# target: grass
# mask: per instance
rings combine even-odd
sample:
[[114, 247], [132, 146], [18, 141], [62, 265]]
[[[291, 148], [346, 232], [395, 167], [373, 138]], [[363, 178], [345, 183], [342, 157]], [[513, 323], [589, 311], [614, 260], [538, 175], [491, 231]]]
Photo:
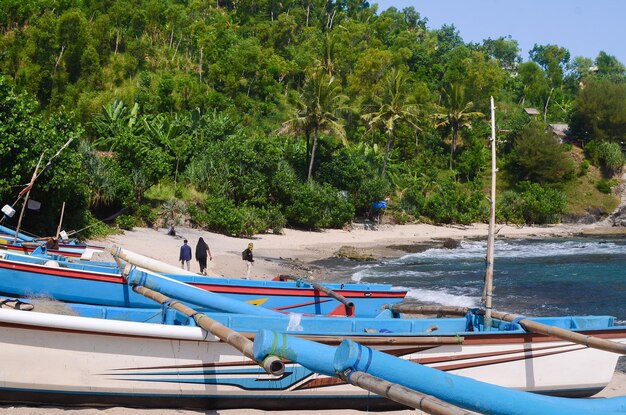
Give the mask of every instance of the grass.
[[193, 187], [179, 184], [175, 187], [173, 182], [163, 182], [149, 188], [146, 192], [144, 196], [147, 200], [159, 204], [172, 199], [176, 199], [191, 202], [200, 202], [206, 198], [206, 194], [197, 190]]

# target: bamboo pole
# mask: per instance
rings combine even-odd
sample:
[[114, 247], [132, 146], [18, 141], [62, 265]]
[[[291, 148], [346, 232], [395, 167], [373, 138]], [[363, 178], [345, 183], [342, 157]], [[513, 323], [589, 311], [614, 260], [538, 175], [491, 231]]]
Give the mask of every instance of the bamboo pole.
[[490, 217], [488, 235], [487, 253], [486, 260], [485, 285], [482, 299], [485, 306], [484, 326], [487, 331], [491, 329], [492, 311], [493, 274], [494, 258], [495, 232], [495, 219], [496, 197], [496, 174], [497, 170], [496, 161], [496, 147], [495, 124], [495, 109], [493, 96], [490, 97], [491, 111], [491, 156], [492, 161], [490, 207]]
[[344, 340], [351, 340], [364, 345], [457, 345], [464, 343], [464, 337], [458, 336], [405, 336], [374, 336], [370, 337], [356, 336], [343, 336], [321, 335], [305, 335], [291, 334], [297, 337], [325, 344], [336, 344], [340, 343]]
[[[461, 336], [369, 336], [364, 336], [316, 335], [310, 335], [289, 333], [290, 336], [323, 344], [330, 345], [339, 344], [345, 340], [351, 340], [359, 343], [363, 345], [373, 346], [380, 345], [454, 345], [463, 344], [465, 338]], [[251, 332], [240, 332], [244, 337], [253, 340], [256, 334]]]
[[383, 305], [382, 309], [388, 309], [396, 314], [404, 313], [405, 314], [434, 314], [440, 316], [451, 315], [464, 316], [471, 310], [466, 307], [448, 306], [426, 305], [407, 303], [396, 303], [394, 304], [387, 304]]
[[503, 321], [511, 322], [515, 320], [527, 331], [555, 337], [592, 348], [594, 348], [610, 352], [626, 355], [626, 344], [624, 344], [596, 337], [575, 332], [565, 329], [540, 323], [509, 313], [492, 310], [492, 316]]
[[64, 216], [65, 202], [63, 202], [62, 207], [60, 219], [56, 234], [56, 238], [58, 241], [62, 226], [63, 218]]
[[[254, 360], [253, 349], [253, 342], [240, 333], [225, 326], [203, 313], [197, 312], [191, 308], [158, 292], [142, 286], [134, 286], [133, 290], [138, 293], [161, 304], [179, 311], [189, 317], [193, 318], [198, 326], [213, 334], [221, 340], [232, 346], [243, 354], [247, 358]], [[279, 376], [284, 373], [284, 364], [277, 356], [269, 356], [259, 363], [267, 372], [273, 375]]]
[[385, 380], [361, 371], [348, 372], [339, 372], [338, 377], [346, 382], [412, 408], [418, 409], [432, 415], [470, 415], [474, 413], [452, 405], [433, 396], [425, 394]]
[[[346, 315], [351, 316], [354, 314], [354, 303], [350, 301], [340, 294], [324, 286], [314, 282], [308, 281], [303, 281], [307, 284], [310, 285], [319, 291], [323, 292], [329, 296], [342, 303], [346, 308]], [[295, 281], [301, 280], [301, 278], [290, 275], [280, 275], [279, 278], [281, 281], [287, 279]]]
[[[619, 343], [612, 341], [578, 333], [573, 331], [544, 324], [521, 317], [514, 314], [492, 310], [492, 317], [504, 321], [511, 322], [517, 319], [521, 319], [518, 322], [526, 331], [555, 337], [589, 347], [620, 354], [626, 354], [626, 344]], [[382, 308], [387, 308], [396, 313], [432, 314], [455, 315], [466, 315], [470, 310], [470, 308], [450, 306], [424, 306], [407, 303], [401, 303], [399, 304], [386, 305]]]
[[37, 164], [32, 176], [31, 180], [25, 189], [23, 189], [19, 196], [21, 198], [25, 191], [24, 201], [21, 210], [13, 241], [13, 244], [16, 244], [25, 208], [27, 204], [29, 197], [30, 192], [38, 175], [38, 170], [43, 157], [43, 153], [42, 153]]

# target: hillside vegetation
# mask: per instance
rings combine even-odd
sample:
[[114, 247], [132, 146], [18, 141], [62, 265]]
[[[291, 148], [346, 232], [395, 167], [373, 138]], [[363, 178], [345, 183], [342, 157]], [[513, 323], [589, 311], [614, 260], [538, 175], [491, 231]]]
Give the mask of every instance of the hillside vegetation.
[[[612, 192], [624, 161], [622, 145], [626, 138], [626, 80], [624, 64], [602, 51], [597, 57], [571, 57], [568, 50], [557, 45], [536, 45], [524, 60], [516, 41], [509, 37], [466, 43], [453, 25], [433, 30], [415, 8], [380, 10], [364, 0], [328, 1], [66, 0], [4, 0], [0, 13], [0, 203], [12, 204], [31, 177], [42, 154], [44, 164], [71, 138], [71, 143], [37, 181], [29, 196], [43, 203], [39, 211], [26, 210], [23, 228], [42, 235], [56, 231], [61, 207], [65, 202], [65, 229], [83, 230], [81, 236], [107, 231], [103, 221], [126, 229], [140, 224], [164, 226], [186, 222], [231, 236], [280, 231], [286, 226], [307, 229], [342, 227], [359, 217], [379, 215], [375, 202], [389, 200], [384, 216], [396, 222], [467, 223], [487, 220], [490, 161], [489, 97], [496, 99], [499, 173], [498, 220], [511, 223], [553, 223], [569, 217], [609, 213], [618, 203]], [[549, 126], [556, 123], [570, 126], [564, 143]], [[5, 222], [15, 226], [16, 217]]]

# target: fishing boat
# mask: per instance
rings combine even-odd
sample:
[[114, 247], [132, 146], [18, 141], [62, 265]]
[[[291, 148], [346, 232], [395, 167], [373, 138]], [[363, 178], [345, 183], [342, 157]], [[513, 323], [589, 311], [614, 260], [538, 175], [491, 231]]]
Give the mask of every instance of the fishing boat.
[[[28, 254], [33, 252], [38, 248], [44, 246], [49, 238], [40, 238], [20, 232], [6, 226], [0, 225], [0, 249], [9, 250]], [[48, 248], [48, 252], [54, 254], [72, 257], [79, 257], [85, 259], [90, 259], [94, 253], [104, 252], [105, 248], [97, 245], [87, 244], [75, 239], [68, 238], [59, 240], [54, 248]]]
[[[377, 316], [384, 304], [401, 302], [407, 294], [406, 290], [392, 287], [388, 284], [342, 283], [331, 283], [322, 285], [303, 279], [291, 281], [244, 280], [192, 274], [173, 267], [167, 274], [173, 278], [203, 289], [258, 306], [284, 312], [338, 316]], [[99, 305], [127, 307], [154, 307], [154, 303], [130, 289], [126, 283], [117, 264], [108, 262], [72, 261], [57, 255], [43, 254], [41, 250], [38, 255], [25, 255], [7, 251], [0, 251], [0, 293], [7, 296], [21, 297], [46, 296], [61, 301]]]
[[[459, 409], [461, 408], [492, 415], [524, 415], [547, 414], [555, 415], [626, 414], [626, 396], [603, 399], [577, 399], [540, 395], [494, 385], [443, 371], [381, 352], [348, 339], [336, 347], [325, 345], [267, 330], [257, 333], [254, 344], [254, 358], [260, 362], [268, 356], [287, 358], [316, 372], [338, 377], [348, 383], [387, 397], [411, 407], [431, 413], [454, 415], [470, 413]], [[443, 408], [447, 410], [430, 411]]]
[[[36, 311], [0, 310], [0, 347], [3, 352], [3, 373], [7, 374], [0, 385], [0, 402], [5, 404], [112, 405], [151, 407], [296, 409], [301, 408], [390, 408], [396, 404], [327, 374], [320, 373], [293, 361], [285, 361], [283, 374], [268, 374], [254, 358], [244, 357], [239, 350], [196, 325], [207, 319], [212, 319], [248, 338], [254, 338], [259, 329], [274, 330], [277, 334], [272, 340], [273, 353], [289, 350], [281, 342], [286, 333], [335, 347], [347, 338], [405, 360], [415, 362], [447, 372], [511, 388], [561, 396], [592, 396], [607, 385], [615, 370], [618, 354], [576, 344], [553, 336], [529, 333], [518, 324], [492, 319], [491, 330], [485, 331], [483, 316], [478, 314], [461, 318], [431, 319], [393, 318], [389, 309], [376, 318], [336, 318], [284, 315], [268, 310], [258, 314], [195, 313], [190, 317], [171, 308], [132, 309], [76, 304], [70, 305], [76, 316], [41, 313]], [[626, 342], [626, 327], [614, 325], [614, 318], [605, 316], [533, 318], [535, 322], [572, 329], [581, 335]], [[190, 299], [188, 293], [178, 293], [187, 303]], [[309, 359], [322, 359], [311, 351]], [[146, 286], [157, 285], [147, 281]]]

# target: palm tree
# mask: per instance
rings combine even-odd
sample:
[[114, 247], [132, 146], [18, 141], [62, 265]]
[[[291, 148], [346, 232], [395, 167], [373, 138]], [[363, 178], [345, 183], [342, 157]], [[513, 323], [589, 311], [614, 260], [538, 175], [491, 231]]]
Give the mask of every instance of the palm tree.
[[292, 133], [303, 133], [307, 140], [307, 157], [309, 152], [309, 142], [311, 134], [313, 134], [313, 142], [310, 149], [310, 156], [307, 179], [311, 181], [316, 149], [319, 139], [319, 133], [322, 132], [337, 135], [346, 146], [347, 144], [346, 134], [343, 124], [336, 115], [344, 106], [347, 96], [341, 94], [341, 87], [334, 77], [319, 70], [308, 72], [303, 89], [296, 102], [295, 117], [284, 123], [282, 131]]
[[387, 138], [385, 153], [380, 174], [384, 177], [391, 147], [395, 138], [395, 129], [397, 125], [404, 123], [409, 125], [415, 130], [416, 134], [421, 131], [417, 123], [419, 112], [418, 106], [408, 92], [409, 77], [402, 71], [394, 69], [383, 78], [383, 95], [374, 97], [376, 110], [365, 114], [361, 117], [368, 123], [369, 127], [368, 131], [380, 126], [384, 127]]
[[450, 127], [451, 133], [450, 169], [452, 169], [453, 158], [457, 145], [461, 129], [466, 128], [471, 129], [473, 119], [484, 116], [482, 112], [470, 111], [474, 105], [472, 101], [465, 102], [465, 89], [463, 85], [459, 84], [452, 84], [444, 93], [442, 97], [444, 102], [444, 106], [439, 108], [444, 112], [433, 115], [437, 121], [436, 127]]

